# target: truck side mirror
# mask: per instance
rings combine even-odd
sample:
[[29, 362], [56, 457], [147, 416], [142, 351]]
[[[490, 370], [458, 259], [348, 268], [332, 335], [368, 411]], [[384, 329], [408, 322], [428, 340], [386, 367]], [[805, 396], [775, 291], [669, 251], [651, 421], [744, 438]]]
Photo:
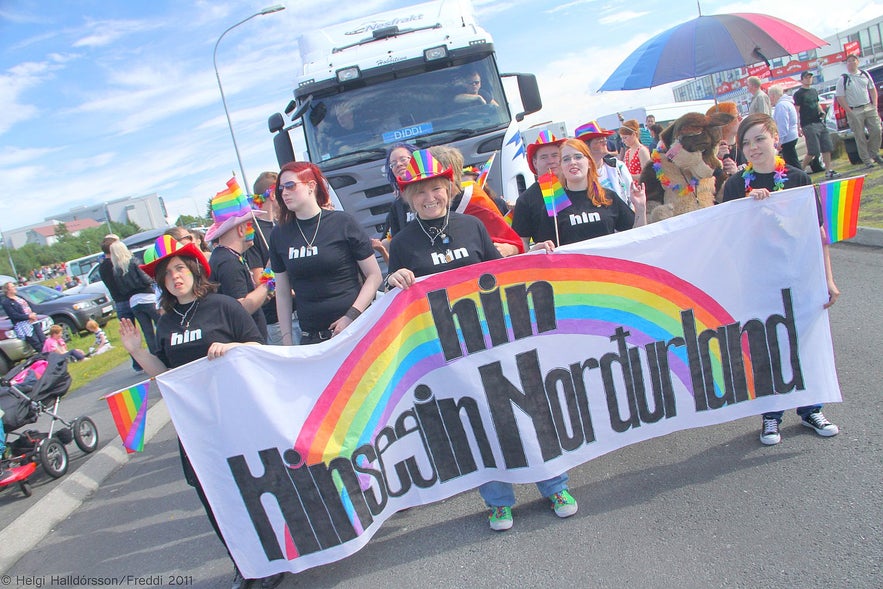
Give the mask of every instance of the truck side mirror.
[[285, 124], [284, 118], [281, 113], [273, 113], [268, 119], [268, 128], [271, 133], [276, 133], [284, 128]]

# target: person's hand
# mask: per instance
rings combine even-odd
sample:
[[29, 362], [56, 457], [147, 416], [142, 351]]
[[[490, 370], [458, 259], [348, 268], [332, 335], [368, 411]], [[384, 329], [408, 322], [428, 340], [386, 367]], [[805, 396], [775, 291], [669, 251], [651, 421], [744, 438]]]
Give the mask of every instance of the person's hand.
[[227, 353], [231, 349], [240, 345], [241, 344], [235, 342], [227, 343], [214, 342], [210, 346], [207, 353], [207, 358], [211, 360], [219, 358]]
[[518, 247], [512, 244], [508, 243], [494, 243], [494, 245], [500, 254], [504, 257], [515, 255], [519, 253]]
[[391, 286], [403, 289], [406, 289], [413, 285], [416, 279], [415, 275], [410, 269], [402, 268], [390, 274], [387, 279], [387, 283]]
[[535, 243], [532, 247], [531, 245], [530, 251], [543, 251], [546, 253], [551, 253], [555, 250], [555, 246], [554, 242], [550, 240], [547, 240], [539, 243]]
[[717, 155], [718, 159], [723, 160], [725, 156], [730, 154], [729, 144], [728, 146], [727, 142], [723, 140], [719, 142], [716, 155]]
[[798, 127], [798, 136], [801, 137], [804, 135], [802, 128], [803, 127]]
[[131, 354], [141, 349], [142, 337], [140, 332], [131, 319], [125, 318], [121, 318], [120, 321], [119, 334], [123, 347]]
[[771, 196], [771, 192], [765, 188], [760, 188], [756, 189], [752, 189], [747, 196], [756, 200], [763, 200], [768, 198]]
[[829, 298], [828, 302], [824, 306], [824, 308], [827, 309], [834, 305], [841, 293], [833, 281], [828, 281], [828, 288]]
[[634, 207], [636, 212], [643, 212], [646, 208], [646, 196], [645, 185], [636, 181], [633, 181], [631, 187], [631, 194], [630, 199], [631, 203]]
[[736, 162], [731, 158], [723, 158], [722, 161], [723, 167], [723, 171], [729, 176], [735, 175], [739, 171]]
[[330, 325], [330, 329], [332, 333], [332, 337], [337, 335], [353, 322], [353, 320], [346, 316], [343, 316], [337, 320]]
[[33, 312], [28, 315], [29, 320], [33, 322], [37, 321], [37, 315]]

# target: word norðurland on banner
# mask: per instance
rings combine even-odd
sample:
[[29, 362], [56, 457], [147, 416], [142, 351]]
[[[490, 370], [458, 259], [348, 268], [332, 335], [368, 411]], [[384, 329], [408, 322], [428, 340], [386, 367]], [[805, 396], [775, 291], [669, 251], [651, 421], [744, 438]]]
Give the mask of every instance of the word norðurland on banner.
[[346, 557], [365, 545], [384, 520], [399, 509], [442, 499], [492, 480], [530, 482], [545, 479], [620, 447], [678, 430], [720, 423], [773, 410], [840, 400], [826, 310], [827, 293], [813, 188], [784, 191], [763, 202], [746, 199], [680, 216], [654, 225], [561, 248], [553, 254], [530, 254], [479, 264], [425, 278], [410, 289], [386, 294], [341, 335], [319, 345], [299, 347], [243, 347], [215, 361], [199, 360], [157, 378], [179, 434], [215, 512], [232, 554], [245, 577], [262, 577], [280, 571], [298, 571]]

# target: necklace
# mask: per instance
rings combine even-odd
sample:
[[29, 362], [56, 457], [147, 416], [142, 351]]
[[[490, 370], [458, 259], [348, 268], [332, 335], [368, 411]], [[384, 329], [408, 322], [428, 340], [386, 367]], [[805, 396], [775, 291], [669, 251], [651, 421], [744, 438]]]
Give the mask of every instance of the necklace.
[[[783, 158], [775, 156], [775, 166], [773, 174], [774, 186], [773, 191], [784, 190], [784, 185], [787, 180], [787, 171], [785, 162]], [[745, 194], [748, 195], [752, 189], [751, 184], [755, 179], [755, 171], [752, 163], [748, 163], [742, 175], [745, 182]]]
[[657, 149], [651, 153], [652, 166], [658, 180], [665, 190], [670, 190], [682, 196], [687, 196], [694, 193], [699, 182], [698, 178], [691, 178], [686, 181], [684, 185], [676, 184], [666, 175], [662, 169], [661, 160], [661, 156]]
[[306, 243], [308, 249], [313, 249], [313, 244], [317, 237], [322, 215], [322, 211], [321, 208], [318, 216], [317, 225], [312, 240], [307, 240], [305, 235], [300, 226], [299, 221], [295, 215], [295, 221], [298, 229], [303, 238]]
[[[182, 313], [177, 308], [173, 307], [173, 311], [179, 316], [181, 317], [180, 326], [187, 329], [195, 315], [196, 309], [200, 301], [197, 299], [190, 303], [189, 307]], [[188, 314], [190, 318], [188, 320]]]
[[435, 241], [440, 238], [442, 246], [450, 243], [450, 238], [445, 233], [449, 222], [450, 208], [446, 214], [444, 223], [440, 229], [430, 225], [428, 230], [423, 224], [419, 216], [415, 216], [419, 226], [424, 233], [430, 240], [431, 247], [435, 247]]

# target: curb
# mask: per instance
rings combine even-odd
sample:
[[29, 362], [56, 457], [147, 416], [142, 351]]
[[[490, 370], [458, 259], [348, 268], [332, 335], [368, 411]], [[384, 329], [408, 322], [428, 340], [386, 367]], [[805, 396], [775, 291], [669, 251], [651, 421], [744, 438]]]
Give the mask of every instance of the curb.
[[[0, 571], [6, 571], [47, 536], [57, 524], [65, 519], [96, 491], [104, 480], [119, 468], [128, 462], [129, 456], [121, 444], [110, 442], [92, 456], [79, 468], [0, 532], [0, 546], [5, 547], [0, 556]], [[161, 399], [150, 408], [150, 418], [145, 427], [145, 443], [169, 423], [170, 417], [164, 401]]]
[[871, 247], [883, 247], [883, 229], [869, 227], [859, 226], [855, 237], [850, 240], [850, 243]]

